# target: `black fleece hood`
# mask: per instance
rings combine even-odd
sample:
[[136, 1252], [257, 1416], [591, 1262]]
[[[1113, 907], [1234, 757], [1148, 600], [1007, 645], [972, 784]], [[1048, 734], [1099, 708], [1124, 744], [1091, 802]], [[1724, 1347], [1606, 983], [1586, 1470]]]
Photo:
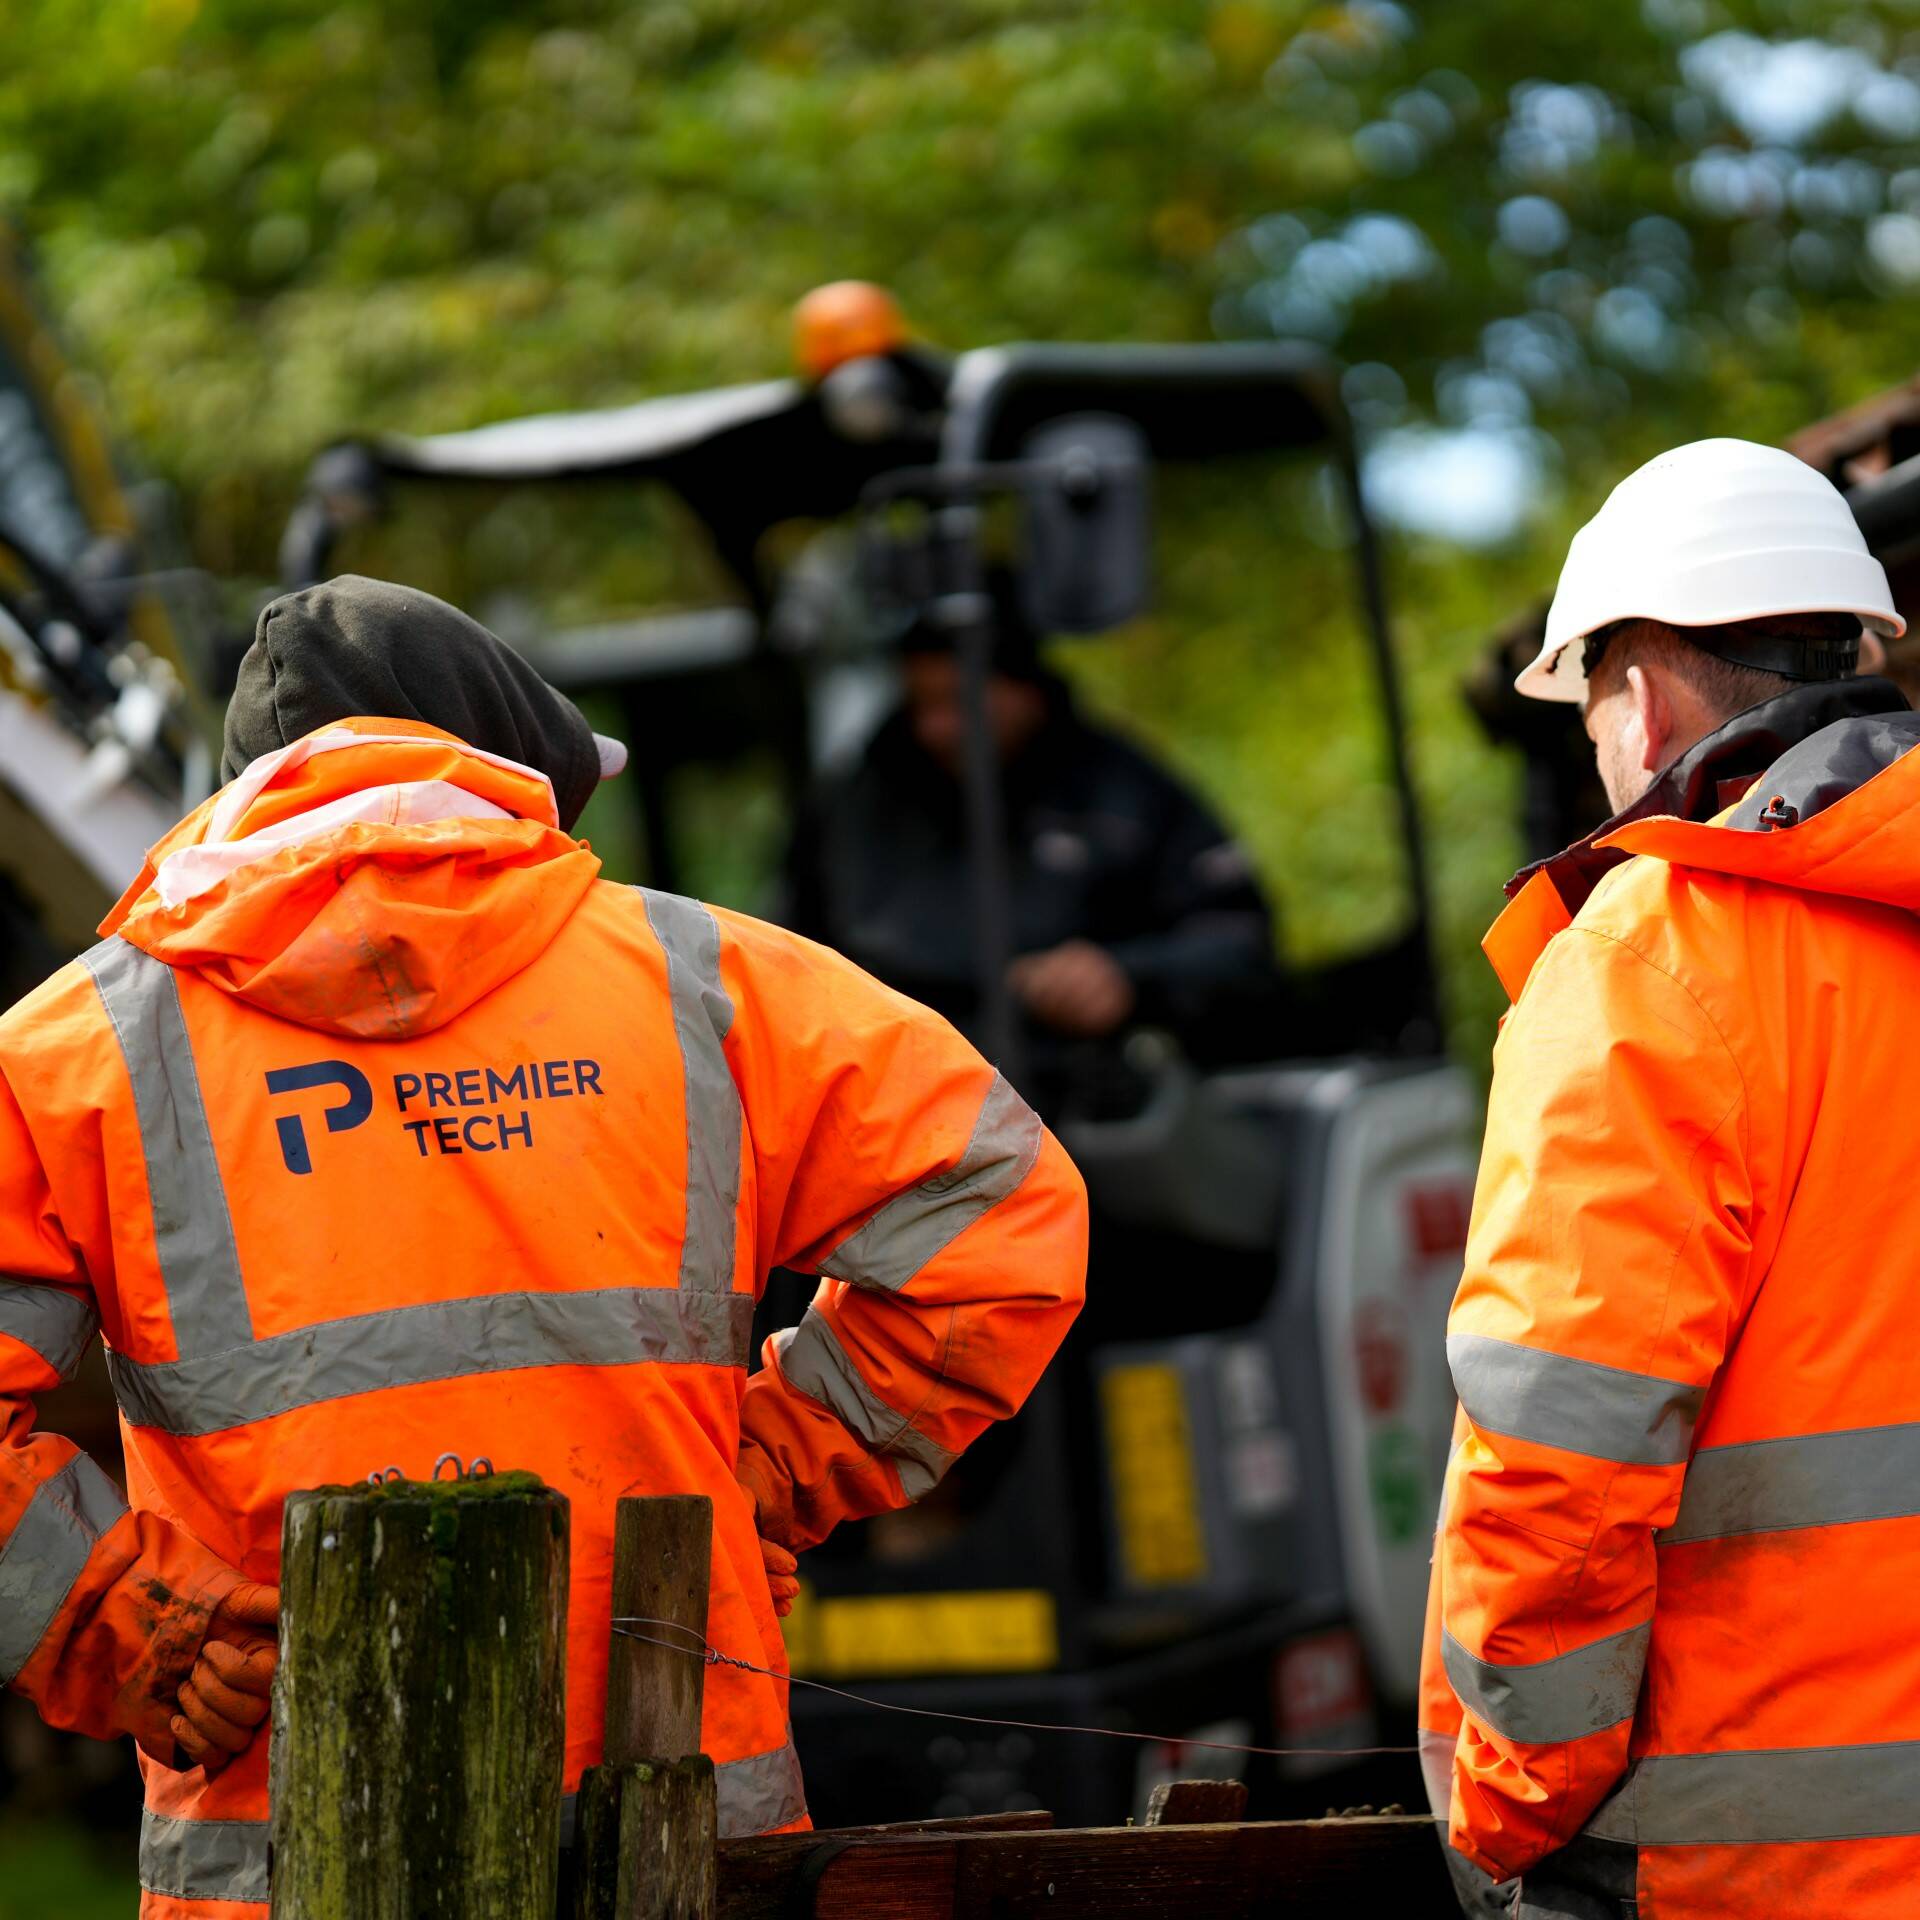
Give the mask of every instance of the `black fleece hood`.
[[226, 715], [222, 775], [230, 781], [253, 760], [336, 721], [367, 716], [403, 719], [438, 727], [475, 747], [535, 768], [551, 780], [561, 826], [571, 831], [600, 777], [602, 763], [594, 735], [582, 713], [510, 648], [460, 610], [418, 589], [345, 574], [272, 601], [260, 614], [253, 643], [242, 662]]

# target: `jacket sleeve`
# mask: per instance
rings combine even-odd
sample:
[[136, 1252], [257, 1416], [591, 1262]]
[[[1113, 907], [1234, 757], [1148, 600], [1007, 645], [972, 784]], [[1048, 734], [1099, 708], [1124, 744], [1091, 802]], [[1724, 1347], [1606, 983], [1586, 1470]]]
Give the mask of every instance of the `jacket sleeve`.
[[841, 1521], [901, 1506], [926, 1493], [982, 1429], [1017, 1412], [1059, 1345], [1083, 1301], [1087, 1227], [1084, 1185], [1062, 1149], [1008, 1084], [944, 1020], [884, 987], [829, 950], [737, 916], [721, 913], [723, 975], [736, 1011], [727, 1046], [745, 1106], [763, 1260], [823, 1276], [800, 1326], [773, 1335], [743, 1400], [740, 1478], [757, 1500], [763, 1534], [796, 1550], [817, 1543]]
[[0, 1680], [26, 1695], [52, 1726], [103, 1738], [130, 1732], [150, 1755], [171, 1766], [175, 1756], [169, 1720], [214, 1608], [242, 1581], [239, 1574], [158, 1515], [131, 1513], [119, 1488], [95, 1462], [66, 1439], [34, 1431], [34, 1396], [70, 1378], [100, 1326], [82, 1264], [59, 1223], [46, 1175], [12, 1088], [0, 1076]]
[[[1443, 1483], [1440, 1511], [1436, 1517], [1435, 1552], [1431, 1565], [1418, 1694], [1418, 1755], [1429, 1808], [1439, 1824], [1439, 1839], [1462, 1913], [1472, 1920], [1502, 1920], [1512, 1912], [1515, 1882], [1498, 1882], [1452, 1847], [1447, 1832], [1451, 1809], [1453, 1764], [1464, 1714], [1445, 1671], [1441, 1615], [1439, 1519], [1445, 1514], [1447, 1494]], [[1449, 1476], [1467, 1430], [1464, 1412], [1456, 1409]]]
[[1498, 1881], [1523, 1872], [1574, 1836], [1624, 1771], [1657, 1587], [1654, 1531], [1674, 1519], [1696, 1415], [1726, 1351], [1748, 1276], [1750, 1200], [1742, 1075], [1722, 1036], [1686, 989], [1617, 938], [1577, 925], [1556, 939], [1539, 962], [1496, 1047], [1494, 1083], [1465, 1271], [1449, 1324], [1448, 1354], [1466, 1425], [1449, 1478], [1437, 1559], [1438, 1656], [1464, 1714], [1453, 1761], [1453, 1846]]
[[1139, 1017], [1184, 1030], [1233, 1019], [1244, 1001], [1274, 992], [1279, 980], [1274, 966], [1272, 913], [1243, 849], [1192, 796], [1172, 785], [1162, 797], [1161, 832], [1144, 876], [1143, 925], [1152, 929], [1113, 943], [1109, 949], [1135, 987]]

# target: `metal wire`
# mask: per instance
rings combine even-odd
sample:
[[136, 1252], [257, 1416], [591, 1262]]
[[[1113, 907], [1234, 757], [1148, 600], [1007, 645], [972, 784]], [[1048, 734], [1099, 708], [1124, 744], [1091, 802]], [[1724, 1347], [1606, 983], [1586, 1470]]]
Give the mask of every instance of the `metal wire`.
[[[1154, 1744], [1207, 1749], [1257, 1757], [1358, 1757], [1416, 1755], [1416, 1746], [1268, 1747], [1099, 1727], [1009, 1719], [916, 1707], [873, 1699], [830, 1684], [785, 1674], [718, 1651], [700, 1631], [681, 1623], [641, 1616], [618, 1616], [610, 1623], [618, 1635], [702, 1660], [707, 1665], [723, 1665], [831, 1695], [871, 1709], [945, 1721], [1032, 1732], [1089, 1735]], [[690, 1637], [698, 1645], [687, 1645], [630, 1630], [637, 1625], [657, 1627]]]

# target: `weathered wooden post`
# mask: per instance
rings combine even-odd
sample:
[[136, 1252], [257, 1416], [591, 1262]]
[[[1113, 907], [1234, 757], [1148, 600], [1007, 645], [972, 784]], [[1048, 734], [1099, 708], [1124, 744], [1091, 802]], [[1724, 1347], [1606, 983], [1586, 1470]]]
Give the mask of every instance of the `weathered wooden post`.
[[613, 1576], [613, 1617], [604, 1762], [583, 1775], [577, 1806], [573, 1909], [569, 1920], [715, 1920], [717, 1815], [713, 1763], [699, 1751], [705, 1668], [699, 1655], [707, 1629], [713, 1503], [705, 1495], [623, 1499], [618, 1503]]
[[321, 1488], [289, 1497], [283, 1529], [282, 1655], [272, 1719], [272, 1920], [553, 1920], [564, 1740], [568, 1501], [529, 1473]]

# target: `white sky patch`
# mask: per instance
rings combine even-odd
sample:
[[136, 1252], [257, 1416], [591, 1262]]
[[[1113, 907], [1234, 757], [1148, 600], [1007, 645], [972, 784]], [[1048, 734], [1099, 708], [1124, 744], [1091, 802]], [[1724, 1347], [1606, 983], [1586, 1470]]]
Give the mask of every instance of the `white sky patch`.
[[1868, 134], [1887, 139], [1910, 139], [1920, 133], [1920, 85], [1904, 74], [1887, 71], [1862, 50], [1812, 38], [1769, 42], [1747, 32], [1727, 30], [1712, 35], [1681, 53], [1681, 70], [1689, 83], [1718, 104], [1749, 139], [1762, 144], [1801, 147], [1816, 137], [1844, 113], [1850, 112]]
[[1384, 434], [1367, 453], [1364, 472], [1368, 503], [1384, 521], [1402, 530], [1468, 546], [1497, 546], [1520, 532], [1544, 490], [1547, 464], [1540, 435], [1508, 423], [1488, 423], [1455, 428], [1411, 425]]

